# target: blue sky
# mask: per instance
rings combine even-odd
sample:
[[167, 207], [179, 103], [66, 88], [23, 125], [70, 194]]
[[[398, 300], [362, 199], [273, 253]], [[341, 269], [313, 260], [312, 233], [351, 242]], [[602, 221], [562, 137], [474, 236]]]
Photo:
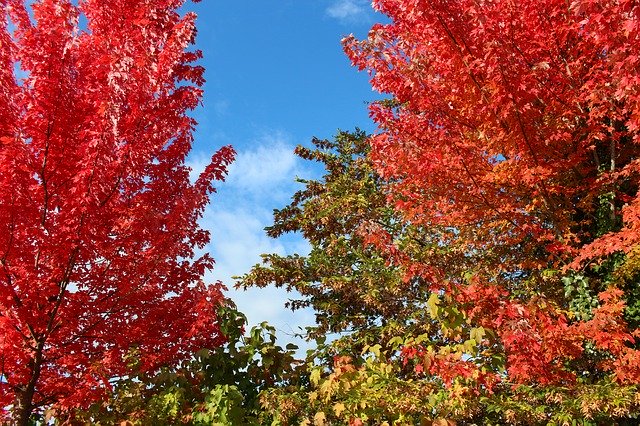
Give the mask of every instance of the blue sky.
[[[194, 148], [189, 161], [195, 173], [202, 169], [214, 151], [223, 145], [232, 144], [238, 153], [237, 160], [231, 167], [227, 182], [219, 185], [201, 224], [212, 232], [212, 241], [208, 248], [216, 260], [217, 268], [205, 278], [209, 281], [221, 280], [229, 287], [234, 286], [231, 276], [244, 274], [254, 264], [259, 262], [261, 253], [274, 252], [282, 254], [305, 253], [309, 248], [299, 236], [271, 241], [262, 229], [271, 224], [273, 209], [284, 207], [299, 186], [294, 181], [295, 177], [318, 177], [318, 171], [293, 155], [294, 146], [309, 143], [312, 137], [331, 138], [338, 129], [348, 130], [358, 127], [373, 132], [374, 126], [369, 118], [366, 102], [378, 99], [380, 95], [372, 91], [367, 76], [351, 66], [340, 45], [341, 38], [351, 32], [363, 38], [373, 23], [381, 18], [373, 13], [367, 0], [247, 0], [220, 2], [210, 0], [190, 6], [198, 15], [197, 47], [203, 51], [206, 81], [203, 107], [194, 113], [199, 124]], [[283, 307], [288, 294], [272, 288], [251, 290], [246, 292], [231, 290], [227, 292], [253, 325], [265, 320], [275, 325], [284, 341], [300, 327], [313, 324], [313, 313], [308, 311], [292, 313]]]

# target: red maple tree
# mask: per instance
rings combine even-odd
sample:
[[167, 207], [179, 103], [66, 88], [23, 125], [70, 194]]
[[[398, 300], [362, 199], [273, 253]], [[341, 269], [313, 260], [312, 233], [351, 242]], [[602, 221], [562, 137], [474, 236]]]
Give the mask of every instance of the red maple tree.
[[185, 160], [192, 144], [195, 121], [186, 114], [200, 103], [203, 68], [194, 64], [201, 52], [187, 50], [195, 35], [194, 14], [180, 15], [177, 11], [184, 1], [89, 0], [77, 2], [61, 0], [22, 1], [2, 0], [0, 38], [0, 371], [0, 408], [18, 424], [26, 424], [34, 410], [54, 404], [60, 408], [81, 407], [102, 395], [110, 377], [126, 374], [130, 355], [136, 358], [144, 371], [187, 357], [192, 351], [221, 344], [225, 340], [217, 327], [215, 311], [222, 299], [220, 285], [205, 286], [200, 278], [214, 263], [208, 255], [196, 256], [195, 250], [209, 242], [209, 235], [196, 224], [213, 190], [212, 181], [223, 179], [234, 152], [229, 146], [218, 151], [195, 183], [191, 183]]
[[[395, 256], [411, 274], [430, 281], [436, 295], [461, 309], [465, 322], [491, 330], [497, 338], [476, 342], [485, 355], [504, 350], [507, 362], [492, 366], [487, 358], [435, 359], [430, 372], [441, 377], [455, 377], [462, 367], [471, 369], [465, 377], [482, 377], [487, 368], [501, 375], [505, 382], [535, 384], [568, 384], [585, 371], [604, 372], [620, 382], [640, 383], [640, 362], [633, 333], [638, 333], [625, 316], [625, 305], [637, 302], [638, 259], [640, 238], [640, 199], [637, 186], [640, 173], [640, 4], [629, 0], [590, 1], [376, 0], [373, 5], [390, 18], [391, 23], [374, 25], [366, 40], [344, 39], [345, 50], [355, 65], [371, 74], [372, 87], [393, 98], [372, 104], [371, 114], [382, 130], [372, 140], [375, 169], [389, 180], [392, 200], [410, 224], [440, 230], [438, 247], [448, 248], [449, 263]], [[394, 243], [370, 230], [370, 241], [391, 250]], [[452, 345], [465, 339], [463, 332], [453, 330]], [[576, 296], [576, 283], [581, 282], [581, 299]]]

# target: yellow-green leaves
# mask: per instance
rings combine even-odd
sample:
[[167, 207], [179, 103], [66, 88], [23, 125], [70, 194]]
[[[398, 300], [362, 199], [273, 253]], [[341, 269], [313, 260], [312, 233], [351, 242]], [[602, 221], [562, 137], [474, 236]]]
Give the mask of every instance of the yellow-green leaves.
[[439, 310], [439, 306], [438, 306], [440, 302], [438, 295], [436, 293], [432, 293], [429, 297], [428, 302], [427, 300], [427, 305], [429, 312], [430, 315], [432, 319], [436, 319], [438, 316]]

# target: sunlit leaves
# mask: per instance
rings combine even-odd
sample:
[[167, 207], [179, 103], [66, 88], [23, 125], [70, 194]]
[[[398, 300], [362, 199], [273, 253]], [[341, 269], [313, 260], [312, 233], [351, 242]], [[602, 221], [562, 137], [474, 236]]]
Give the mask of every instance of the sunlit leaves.
[[[622, 395], [637, 389], [637, 245], [640, 240], [638, 206], [638, 122], [640, 83], [637, 79], [639, 35], [631, 31], [640, 15], [640, 7], [633, 2], [547, 1], [543, 2], [380, 0], [372, 4], [390, 18], [387, 24], [375, 24], [365, 40], [346, 37], [343, 46], [356, 67], [369, 71], [373, 88], [393, 98], [371, 104], [371, 114], [380, 131], [370, 139], [371, 153], [361, 165], [347, 158], [335, 164], [335, 157], [321, 151], [328, 147], [344, 153], [342, 145], [321, 144], [318, 151], [300, 151], [328, 165], [324, 182], [308, 182], [289, 207], [277, 213], [282, 224], [271, 229], [272, 236], [299, 229], [313, 246], [311, 256], [284, 258], [269, 256], [245, 278], [253, 284], [289, 286], [301, 291], [307, 304], [319, 310], [320, 331], [353, 329], [353, 333], [335, 340], [329, 352], [350, 363], [312, 372], [316, 389], [311, 406], [328, 415], [331, 405], [350, 400], [367, 399], [364, 393], [350, 394], [361, 383], [384, 383], [376, 395], [381, 405], [393, 383], [412, 383], [428, 395], [417, 406], [428, 407], [429, 421], [448, 419], [505, 423], [587, 423], [596, 418], [634, 418], [638, 406], [630, 402], [623, 408], [599, 405], [590, 412], [586, 399], [615, 383]], [[371, 360], [394, 367], [393, 381], [385, 381], [367, 369]], [[369, 303], [384, 294], [404, 302], [388, 311]], [[376, 184], [373, 193], [353, 179], [353, 170], [366, 171]], [[372, 282], [360, 273], [374, 260], [384, 266]], [[380, 322], [355, 322], [352, 307], [361, 306], [360, 312], [377, 316]], [[353, 411], [353, 421], [388, 421], [371, 413]], [[361, 199], [376, 200], [374, 209], [357, 210]], [[361, 349], [382, 345], [380, 355], [362, 355]], [[340, 174], [349, 178], [350, 185], [341, 184]], [[557, 400], [543, 398], [545, 390]]]
[[[461, 254], [458, 263], [439, 264], [432, 259], [394, 253], [391, 264], [412, 270], [449, 296], [473, 331], [480, 327], [495, 332], [494, 349], [506, 355], [506, 381], [530, 385], [572, 385], [581, 373], [576, 368], [612, 373], [611, 379], [630, 384], [638, 383], [630, 353], [636, 354], [634, 332], [626, 323], [624, 297], [610, 286], [621, 285], [617, 268], [633, 270], [633, 254], [640, 238], [638, 214], [638, 120], [640, 84], [637, 78], [639, 35], [628, 30], [640, 14], [639, 6], [627, 1], [598, 2], [580, 1], [505, 2], [380, 0], [373, 5], [390, 17], [390, 24], [374, 26], [365, 41], [347, 37], [343, 46], [355, 65], [371, 74], [373, 89], [392, 95], [394, 100], [372, 104], [371, 113], [381, 130], [372, 140], [372, 159], [375, 170], [388, 180], [389, 195], [404, 220], [423, 230], [438, 227], [454, 230], [442, 245]], [[432, 319], [440, 319], [442, 305], [434, 295], [426, 301]], [[625, 281], [627, 302], [636, 305], [637, 296]], [[479, 365], [494, 365], [481, 356], [474, 358]], [[606, 317], [609, 325], [606, 332], [600, 322]], [[372, 238], [382, 247], [378, 232]], [[439, 377], [449, 374], [444, 370], [435, 372]]]
[[137, 352], [141, 370], [154, 370], [164, 363], [177, 362], [201, 347], [219, 345], [225, 340], [217, 327], [216, 309], [222, 298], [219, 285], [207, 286], [200, 281], [204, 272], [214, 265], [210, 256], [196, 256], [196, 251], [207, 243], [209, 236], [197, 224], [213, 189], [212, 182], [223, 178], [234, 151], [229, 146], [219, 150], [195, 184], [191, 184], [185, 158], [191, 147], [195, 122], [189, 115], [201, 98], [202, 68], [193, 63], [201, 54], [187, 50], [195, 35], [194, 15], [181, 16], [177, 11], [183, 1], [163, 2], [83, 1], [45, 0], [32, 2], [0, 1], [0, 141], [0, 254], [2, 273], [0, 288], [0, 354], [2, 361], [0, 404], [4, 413], [11, 406], [16, 424], [25, 424], [31, 411], [55, 405], [57, 409], [84, 406], [107, 392], [110, 377], [127, 375], [127, 353]]

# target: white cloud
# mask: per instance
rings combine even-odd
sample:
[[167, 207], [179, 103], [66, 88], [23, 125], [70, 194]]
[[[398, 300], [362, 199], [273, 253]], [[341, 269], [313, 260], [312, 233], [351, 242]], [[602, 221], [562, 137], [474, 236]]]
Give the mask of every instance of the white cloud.
[[263, 206], [257, 205], [249, 211], [246, 206], [215, 209], [207, 214], [205, 218], [206, 223], [212, 231], [212, 239], [210, 250], [216, 262], [215, 269], [205, 278], [209, 282], [222, 281], [229, 289], [225, 294], [234, 301], [240, 311], [246, 315], [250, 327], [266, 321], [275, 327], [281, 347], [288, 343], [295, 343], [301, 348], [299, 355], [303, 355], [305, 349], [308, 349], [308, 344], [292, 335], [302, 332], [305, 327], [314, 324], [314, 313], [310, 310], [301, 310], [293, 312], [284, 307], [288, 300], [299, 296], [297, 292], [287, 293], [285, 289], [272, 287], [241, 290], [233, 288], [234, 281], [231, 277], [241, 275], [249, 271], [252, 266], [261, 262], [261, 253], [275, 253], [283, 255], [296, 252], [305, 254], [308, 250], [308, 244], [301, 239], [289, 244], [269, 238], [262, 229], [271, 223], [271, 211]]
[[[258, 138], [251, 144], [242, 144], [250, 149], [238, 149], [237, 159], [230, 167], [227, 182], [217, 184], [218, 193], [213, 196], [200, 225], [211, 232], [211, 242], [207, 248], [216, 261], [215, 269], [204, 278], [209, 282], [222, 281], [230, 290], [226, 293], [238, 305], [238, 309], [246, 315], [251, 326], [266, 321], [275, 326], [282, 344], [292, 342], [304, 346], [300, 340], [292, 339], [291, 334], [314, 323], [314, 313], [308, 310], [292, 312], [284, 307], [285, 301], [298, 296], [272, 287], [264, 289], [234, 290], [232, 276], [241, 276], [261, 260], [260, 253], [288, 254], [309, 252], [308, 244], [300, 237], [273, 240], [266, 235], [264, 228], [272, 224], [272, 212], [274, 208], [283, 208], [295, 191], [302, 187], [294, 181], [296, 175], [309, 175], [305, 170], [306, 164], [293, 153], [294, 146], [287, 135], [280, 132], [274, 132]], [[204, 155], [192, 155], [189, 161], [194, 177], [208, 164], [209, 159]]]
[[244, 205], [237, 208], [223, 209], [210, 212], [205, 219], [212, 231], [212, 248], [215, 253], [216, 265], [213, 276], [230, 285], [233, 277], [245, 273], [255, 264], [259, 262], [261, 253], [272, 253], [285, 254], [286, 250], [282, 243], [266, 236], [263, 229], [271, 221], [268, 209], [259, 206], [249, 211]]
[[[216, 187], [223, 188], [234, 193], [229, 195], [238, 196], [236, 195], [259, 197], [266, 195], [272, 196], [274, 192], [295, 185], [294, 179], [298, 173], [302, 172], [301, 160], [294, 153], [294, 145], [289, 142], [289, 137], [281, 132], [274, 132], [270, 134], [266, 134], [254, 140], [248, 149], [236, 148], [238, 152], [235, 159], [228, 168], [228, 174], [225, 182], [216, 184]], [[211, 161], [210, 155], [200, 151], [196, 153], [191, 153], [186, 163], [191, 169], [190, 178], [193, 183]], [[216, 196], [213, 202], [221, 197]]]
[[228, 185], [233, 186], [236, 190], [249, 192], [253, 195], [263, 194], [285, 185], [290, 186], [300, 166], [300, 160], [293, 152], [294, 146], [288, 142], [288, 137], [281, 133], [277, 132], [272, 135], [267, 135], [257, 140], [254, 149], [239, 151], [236, 159], [229, 169]]
[[327, 15], [341, 21], [367, 21], [369, 18], [369, 9], [366, 1], [360, 0], [336, 0], [326, 10]]

